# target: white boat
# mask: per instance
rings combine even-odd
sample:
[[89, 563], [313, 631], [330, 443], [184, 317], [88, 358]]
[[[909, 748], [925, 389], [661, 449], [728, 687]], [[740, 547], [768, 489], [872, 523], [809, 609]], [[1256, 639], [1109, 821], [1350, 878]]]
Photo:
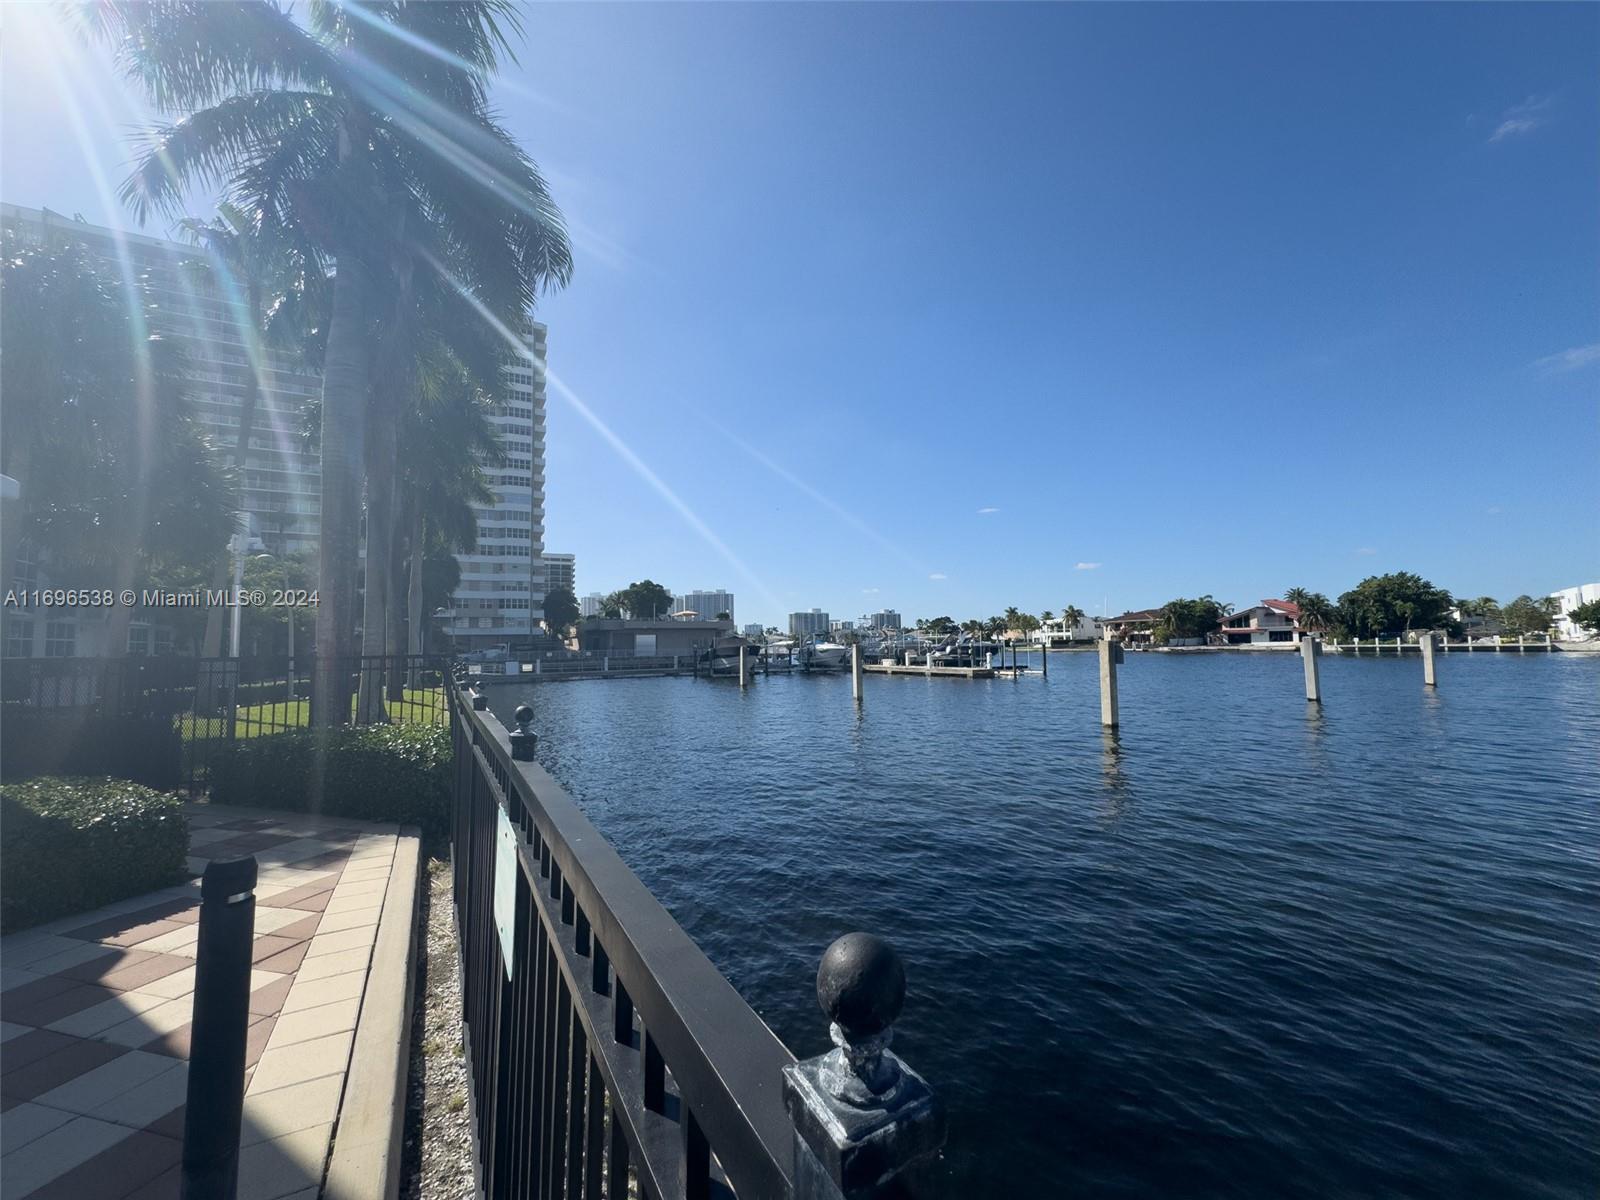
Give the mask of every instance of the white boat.
[[825, 641], [811, 641], [799, 647], [796, 660], [803, 670], [814, 671], [842, 670], [849, 664], [849, 648], [841, 644]]
[[983, 667], [989, 665], [990, 656], [999, 657], [1003, 648], [999, 642], [968, 639], [964, 637], [931, 650], [932, 664], [937, 667]]
[[738, 635], [730, 635], [717, 639], [710, 648], [701, 652], [699, 656], [700, 663], [708, 668], [711, 674], [738, 674], [740, 648], [744, 647], [747, 670], [754, 674], [761, 650], [760, 646], [750, 640]]

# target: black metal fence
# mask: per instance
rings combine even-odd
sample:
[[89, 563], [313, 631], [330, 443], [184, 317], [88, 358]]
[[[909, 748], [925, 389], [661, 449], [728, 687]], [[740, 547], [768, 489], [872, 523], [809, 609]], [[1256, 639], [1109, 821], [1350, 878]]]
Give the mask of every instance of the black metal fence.
[[444, 725], [448, 720], [445, 661], [425, 656], [354, 657], [330, 661], [308, 657], [203, 658], [159, 656], [112, 659], [7, 659], [0, 663], [0, 762], [8, 779], [47, 773], [112, 774], [161, 787], [205, 788], [212, 766], [240, 739], [291, 731], [312, 725], [312, 694], [320, 672], [331, 669], [338, 674], [345, 724], [390, 721]]
[[453, 836], [455, 908], [461, 942], [464, 1016], [482, 1193], [488, 1200], [615, 1197], [794, 1196], [794, 1128], [783, 1105], [782, 1073], [795, 1059], [611, 849], [563, 790], [537, 764], [513, 760], [509, 737], [499, 722], [452, 693], [456, 806]]

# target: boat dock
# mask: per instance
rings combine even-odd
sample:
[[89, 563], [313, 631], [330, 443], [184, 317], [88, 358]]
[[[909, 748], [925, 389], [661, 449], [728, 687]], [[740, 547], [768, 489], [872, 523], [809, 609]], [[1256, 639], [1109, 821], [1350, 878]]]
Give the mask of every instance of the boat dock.
[[896, 674], [922, 676], [974, 679], [993, 678], [1000, 672], [1000, 668], [987, 666], [977, 667], [961, 667], [910, 665], [887, 663], [863, 663], [861, 668], [863, 672], [890, 675]]

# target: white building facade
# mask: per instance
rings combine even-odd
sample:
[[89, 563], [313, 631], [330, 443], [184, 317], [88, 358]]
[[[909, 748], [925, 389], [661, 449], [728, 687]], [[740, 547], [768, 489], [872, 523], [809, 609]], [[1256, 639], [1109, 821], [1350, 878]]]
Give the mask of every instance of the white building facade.
[[1576, 623], [1570, 615], [1575, 608], [1600, 600], [1600, 583], [1590, 583], [1560, 590], [1550, 594], [1550, 598], [1556, 601], [1558, 609], [1554, 622], [1554, 631], [1557, 638], [1564, 641], [1594, 641], [1597, 635]]
[[484, 468], [495, 502], [473, 508], [478, 521], [478, 540], [472, 552], [457, 556], [461, 574], [444, 626], [458, 651], [529, 642], [542, 619], [545, 582], [543, 559], [546, 327], [530, 320], [523, 329], [525, 351], [508, 357], [502, 366], [503, 391], [490, 416], [505, 456], [503, 463]]

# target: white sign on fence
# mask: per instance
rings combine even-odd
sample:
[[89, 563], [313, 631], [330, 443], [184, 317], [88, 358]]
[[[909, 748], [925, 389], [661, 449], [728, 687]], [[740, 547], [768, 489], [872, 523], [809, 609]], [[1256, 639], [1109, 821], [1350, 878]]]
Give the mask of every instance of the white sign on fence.
[[519, 843], [518, 834], [511, 822], [504, 807], [497, 806], [497, 838], [493, 884], [493, 914], [498, 933], [507, 980], [512, 979], [515, 954], [515, 902], [517, 874], [520, 869], [517, 852]]

